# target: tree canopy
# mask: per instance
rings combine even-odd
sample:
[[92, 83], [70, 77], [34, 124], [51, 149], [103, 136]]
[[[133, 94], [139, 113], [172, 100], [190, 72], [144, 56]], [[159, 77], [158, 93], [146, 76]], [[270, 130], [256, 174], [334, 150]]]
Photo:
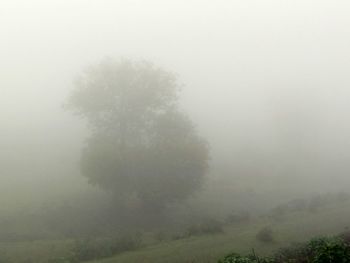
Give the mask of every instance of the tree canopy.
[[200, 186], [208, 167], [209, 151], [206, 141], [198, 135], [193, 124], [186, 114], [179, 110], [178, 101], [179, 86], [176, 78], [173, 74], [144, 61], [138, 62], [108, 59], [89, 68], [81, 74], [69, 99], [68, 104], [71, 109], [86, 119], [91, 129], [91, 133], [82, 152], [81, 165], [82, 174], [88, 178], [89, 182], [113, 193], [118, 200], [129, 206], [159, 208], [171, 202], [182, 200], [188, 197]]

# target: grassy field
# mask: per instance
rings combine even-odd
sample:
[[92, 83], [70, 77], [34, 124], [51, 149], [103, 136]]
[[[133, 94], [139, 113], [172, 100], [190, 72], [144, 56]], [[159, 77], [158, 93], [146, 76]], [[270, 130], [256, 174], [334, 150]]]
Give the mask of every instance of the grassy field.
[[[226, 225], [223, 232], [218, 234], [211, 234], [196, 236], [175, 240], [167, 239], [167, 241], [156, 242], [148, 237], [153, 235], [150, 233], [145, 233], [146, 238], [143, 242], [142, 247], [136, 250], [122, 253], [112, 258], [107, 258], [89, 262], [100, 263], [216, 263], [218, 259], [230, 252], [249, 253], [254, 248], [257, 254], [262, 255], [266, 255], [276, 250], [280, 247], [286, 246], [294, 242], [305, 241], [316, 236], [337, 234], [345, 230], [350, 224], [350, 200], [324, 206], [314, 212], [308, 211], [302, 211], [289, 213], [278, 219], [274, 220], [266, 216], [255, 218], [246, 223]], [[0, 263], [68, 263], [63, 258], [68, 258], [72, 247], [74, 246], [74, 240], [42, 240], [30, 242], [14, 242], [0, 243]], [[264, 243], [256, 239], [256, 234], [267, 225], [272, 228], [274, 241], [270, 243]]]
[[[151, 246], [135, 251], [124, 253], [112, 258], [91, 262], [100, 263], [200, 263], [216, 263], [219, 258], [230, 252], [249, 253], [253, 247], [257, 253], [261, 255], [266, 255], [279, 248], [295, 242], [305, 241], [315, 236], [337, 234], [345, 230], [350, 224], [350, 202], [339, 204], [324, 208], [324, 210], [313, 213], [307, 212], [298, 212], [290, 214], [280, 221], [276, 222], [272, 222], [266, 218], [261, 218], [250, 224], [237, 226], [228, 226], [222, 234], [200, 236], [181, 240], [166, 242]], [[256, 233], [265, 226], [272, 226], [275, 241], [271, 243], [262, 243], [256, 240]]]

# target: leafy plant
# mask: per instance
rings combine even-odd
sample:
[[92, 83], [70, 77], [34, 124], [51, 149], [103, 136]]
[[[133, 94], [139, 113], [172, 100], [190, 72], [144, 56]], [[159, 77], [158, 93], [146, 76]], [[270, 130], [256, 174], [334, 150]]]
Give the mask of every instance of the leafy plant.
[[308, 246], [312, 259], [311, 262], [316, 263], [345, 263], [350, 262], [350, 249], [348, 245], [344, 243], [343, 239], [336, 237], [334, 238], [322, 238], [311, 240]]
[[273, 258], [260, 258], [255, 255], [254, 250], [252, 255], [248, 256], [244, 256], [234, 253], [228, 255], [223, 259], [218, 261], [218, 263], [350, 263], [350, 246], [347, 239], [350, 234], [346, 233], [339, 236], [333, 237], [325, 237], [313, 239], [307, 243], [297, 243], [285, 248], [280, 249], [274, 256]]

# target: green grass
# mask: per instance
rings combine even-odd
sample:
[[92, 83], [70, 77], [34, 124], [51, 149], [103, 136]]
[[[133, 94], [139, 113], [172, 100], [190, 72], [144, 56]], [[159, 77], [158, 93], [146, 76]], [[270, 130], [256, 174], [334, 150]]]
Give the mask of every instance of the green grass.
[[[122, 253], [114, 257], [89, 262], [92, 263], [216, 263], [218, 259], [229, 253], [234, 252], [245, 254], [250, 252], [253, 247], [258, 255], [266, 255], [271, 253], [280, 247], [287, 246], [294, 242], [306, 241], [311, 238], [316, 236], [337, 234], [345, 230], [346, 227], [350, 226], [350, 202], [348, 201], [334, 205], [328, 205], [314, 213], [305, 211], [301, 212], [290, 213], [278, 221], [274, 221], [266, 217], [262, 218], [253, 219], [250, 223], [238, 225], [230, 225], [225, 227], [223, 233], [212, 235], [203, 235], [171, 241], [165, 241], [158, 243], [150, 240], [146, 241], [144, 246], [138, 250]], [[11, 263], [48, 263], [50, 258], [66, 257], [74, 243], [72, 240], [42, 240], [31, 242], [14, 242], [0, 243], [0, 262]], [[265, 244], [256, 240], [256, 235], [260, 230], [268, 225], [273, 229], [275, 242]]]
[[0, 263], [46, 263], [51, 259], [60, 257], [63, 255], [67, 255], [69, 251], [73, 244], [73, 241], [69, 240], [39, 240], [41, 241], [25, 242], [12, 242], [0, 243]]
[[[337, 234], [345, 229], [350, 223], [350, 203], [345, 203], [337, 206], [325, 207], [325, 211], [320, 211], [316, 213], [304, 212], [299, 212], [287, 215], [282, 222], [272, 222], [265, 218], [259, 219], [249, 225], [235, 226], [228, 226], [223, 234], [199, 236], [181, 240], [166, 242], [151, 246], [135, 251], [123, 253], [115, 257], [107, 259], [91, 261], [97, 263], [198, 263], [216, 263], [218, 259], [230, 252], [249, 253], [253, 247], [257, 253], [261, 255], [265, 255], [270, 253], [282, 246], [286, 246], [294, 242], [298, 242], [305, 241], [315, 236]], [[274, 232], [275, 242], [268, 244], [264, 244], [256, 240], [255, 235], [259, 230], [267, 225], [271, 226]]]

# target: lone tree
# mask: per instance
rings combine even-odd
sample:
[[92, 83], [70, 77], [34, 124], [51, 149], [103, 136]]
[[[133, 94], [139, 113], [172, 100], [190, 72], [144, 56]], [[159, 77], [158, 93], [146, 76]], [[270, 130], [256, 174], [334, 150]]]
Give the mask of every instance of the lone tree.
[[81, 167], [82, 174], [88, 178], [89, 182], [113, 193], [120, 204], [133, 208], [144, 209], [154, 212], [159, 211], [166, 205], [172, 202], [186, 199], [199, 187], [208, 168], [208, 149], [206, 141], [197, 135], [192, 123], [186, 115], [179, 110], [177, 96], [179, 88], [174, 75], [147, 62], [134, 62], [126, 60], [118, 60], [108, 59], [97, 65], [91, 67], [82, 74], [78, 80], [68, 102], [70, 108], [86, 119], [91, 129], [91, 133], [82, 152]]

